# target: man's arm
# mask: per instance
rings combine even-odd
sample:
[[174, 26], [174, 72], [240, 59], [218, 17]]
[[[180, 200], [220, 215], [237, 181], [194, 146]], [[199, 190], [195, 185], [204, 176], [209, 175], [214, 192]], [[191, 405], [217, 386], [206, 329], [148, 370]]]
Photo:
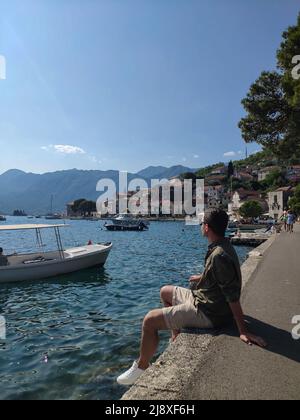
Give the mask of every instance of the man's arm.
[[191, 282], [189, 283], [200, 282], [202, 278], [202, 274], [197, 274], [199, 275], [194, 275], [190, 277], [189, 281]]
[[255, 344], [261, 347], [265, 347], [268, 345], [267, 344], [262, 338], [249, 333], [246, 324], [244, 320], [244, 315], [240, 302], [237, 302], [233, 303], [229, 303], [230, 307], [233, 314], [239, 330], [240, 335], [240, 339], [245, 343], [249, 345]]

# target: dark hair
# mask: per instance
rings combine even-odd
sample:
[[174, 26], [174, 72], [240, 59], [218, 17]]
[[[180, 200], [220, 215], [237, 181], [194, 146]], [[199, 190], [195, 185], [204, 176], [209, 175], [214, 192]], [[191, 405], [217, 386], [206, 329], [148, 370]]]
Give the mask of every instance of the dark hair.
[[3, 253], [3, 248], [0, 247], [0, 254]]
[[224, 210], [216, 209], [210, 209], [205, 212], [204, 220], [204, 224], [207, 224], [212, 230], [216, 235], [224, 237], [228, 226], [229, 220], [229, 218], [227, 214]]

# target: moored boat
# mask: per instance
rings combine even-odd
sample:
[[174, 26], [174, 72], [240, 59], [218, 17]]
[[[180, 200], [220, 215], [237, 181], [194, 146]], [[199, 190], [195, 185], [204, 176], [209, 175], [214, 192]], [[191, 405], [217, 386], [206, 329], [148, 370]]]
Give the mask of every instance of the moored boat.
[[[23, 254], [16, 253], [12, 255], [7, 256], [7, 265], [0, 266], [0, 283], [27, 281], [45, 279], [75, 272], [88, 268], [104, 265], [112, 247], [112, 243], [102, 244], [89, 244], [84, 246], [66, 249], [63, 248], [60, 233], [60, 229], [68, 225], [16, 225], [10, 226], [6, 226], [0, 226], [0, 233], [4, 231], [36, 231], [37, 243], [40, 251], [35, 253]], [[57, 250], [50, 252], [44, 252], [41, 232], [47, 229], [54, 229], [57, 243]]]
[[63, 219], [62, 215], [58, 214], [49, 214], [45, 216], [45, 219], [48, 220], [61, 220]]
[[128, 214], [118, 215], [117, 217], [112, 219], [107, 223], [104, 226], [107, 230], [112, 231], [144, 231], [149, 229], [149, 222], [141, 219], [134, 218], [130, 215]]

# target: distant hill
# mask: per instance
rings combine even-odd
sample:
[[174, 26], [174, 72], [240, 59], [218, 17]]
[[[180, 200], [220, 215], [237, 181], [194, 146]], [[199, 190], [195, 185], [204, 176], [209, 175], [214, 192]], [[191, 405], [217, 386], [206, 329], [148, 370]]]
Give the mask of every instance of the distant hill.
[[151, 166], [137, 173], [137, 175], [142, 177], [143, 178], [149, 179], [160, 178], [160, 179], [164, 178], [169, 179], [173, 177], [177, 176], [183, 173], [190, 172], [196, 172], [197, 170], [198, 169], [193, 169], [179, 165], [178, 166], [174, 166], [170, 168], [166, 168], [161, 166], [154, 167], [156, 166]]
[[[50, 212], [50, 208], [51, 194], [54, 198], [53, 203], [53, 211], [60, 212], [65, 210], [66, 204], [79, 198], [84, 198], [96, 201], [100, 194], [96, 190], [96, 184], [101, 179], [108, 178], [114, 180], [118, 187], [119, 172], [114, 170], [107, 171], [85, 170], [77, 170], [77, 169], [41, 174], [26, 173], [16, 169], [11, 169], [0, 176], [0, 214], [11, 214], [16, 209], [24, 210], [28, 214], [45, 214]], [[179, 175], [183, 172], [193, 171], [195, 170], [181, 166], [175, 166], [170, 168], [162, 167], [150, 167], [135, 174], [129, 173], [128, 178], [129, 181], [137, 177], [145, 179], [150, 184], [150, 180], [154, 178], [169, 178]]]

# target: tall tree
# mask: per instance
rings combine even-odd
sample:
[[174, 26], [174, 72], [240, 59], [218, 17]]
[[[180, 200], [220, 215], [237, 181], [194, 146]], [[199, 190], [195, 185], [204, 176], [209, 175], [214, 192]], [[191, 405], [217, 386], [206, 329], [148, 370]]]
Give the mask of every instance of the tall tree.
[[278, 66], [279, 72], [263, 72], [256, 82], [252, 85], [246, 97], [242, 102], [247, 114], [239, 123], [243, 138], [248, 143], [253, 142], [257, 142], [277, 156], [284, 159], [289, 159], [295, 157], [300, 156], [300, 80], [293, 77], [293, 69], [295, 66], [294, 57], [300, 54], [300, 13], [296, 25], [289, 28], [283, 34], [283, 41], [277, 53]]
[[230, 161], [228, 165], [228, 178], [230, 178], [234, 175], [235, 169], [234, 171], [234, 166], [232, 161]]

